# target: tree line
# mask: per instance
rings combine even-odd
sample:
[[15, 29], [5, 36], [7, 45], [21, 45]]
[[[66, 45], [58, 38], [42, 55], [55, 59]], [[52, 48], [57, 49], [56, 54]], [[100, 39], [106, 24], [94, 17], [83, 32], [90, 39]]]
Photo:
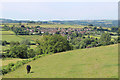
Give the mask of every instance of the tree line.
[[66, 38], [60, 35], [52, 35], [54, 36], [50, 35], [48, 35], [44, 36], [41, 40], [36, 40], [36, 42], [37, 48], [33, 50], [34, 49], [30, 49], [30, 48], [29, 44], [30, 45], [29, 41], [25, 40], [20, 43], [16, 42], [15, 43], [11, 43], [10, 47], [11, 48], [6, 50], [6, 53], [3, 54], [3, 57], [7, 57], [20, 58], [29, 58], [37, 56], [35, 55], [47, 54], [61, 52], [69, 50], [72, 50], [72, 47], [69, 43]]

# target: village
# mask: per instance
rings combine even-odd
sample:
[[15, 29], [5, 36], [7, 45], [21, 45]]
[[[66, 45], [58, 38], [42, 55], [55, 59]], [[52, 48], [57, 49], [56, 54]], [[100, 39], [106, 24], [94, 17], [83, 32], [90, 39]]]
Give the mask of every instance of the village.
[[[79, 28], [69, 28], [71, 27], [67, 28], [45, 28], [38, 26], [35, 27], [27, 28], [24, 30], [30, 33], [28, 34], [34, 35], [38, 35], [39, 34], [43, 35], [44, 33], [46, 35], [51, 34], [49, 35], [59, 34], [63, 36], [68, 35], [70, 35], [75, 32], [79, 34], [90, 34], [88, 33], [93, 32], [92, 29], [92, 27], [87, 28], [89, 27]], [[23, 27], [23, 26], [24, 25], [20, 26]], [[68, 38], [70, 37], [68, 36], [67, 36]]]

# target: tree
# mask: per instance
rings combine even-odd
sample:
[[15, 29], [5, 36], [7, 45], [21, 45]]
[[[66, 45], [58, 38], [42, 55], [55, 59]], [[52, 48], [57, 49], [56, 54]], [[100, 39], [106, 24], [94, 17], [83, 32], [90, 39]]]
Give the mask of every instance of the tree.
[[118, 38], [114, 38], [114, 44], [117, 44], [118, 42]]
[[70, 35], [72, 39], [76, 37], [78, 37], [79, 34], [76, 32], [75, 32]]
[[25, 26], [23, 25], [21, 25], [21, 28], [25, 28]]
[[27, 56], [27, 58], [31, 58], [35, 56], [36, 54], [36, 52], [32, 49], [28, 49]]
[[77, 35], [80, 37], [82, 37], [82, 34], [80, 33]]
[[36, 54], [36, 52], [32, 49], [31, 49], [26, 45], [22, 44], [24, 45], [15, 45], [10, 48], [9, 53], [10, 57], [17, 58], [31, 58], [35, 56]]
[[93, 24], [89, 24], [88, 26], [93, 26]]
[[21, 44], [17, 41], [15, 42], [16, 41], [11, 41], [10, 44], [11, 47], [15, 45], [17, 45], [17, 46]]
[[100, 38], [100, 42], [104, 45], [108, 45], [110, 42], [111, 41], [111, 37], [109, 33], [103, 33]]
[[94, 29], [95, 30], [98, 28], [95, 26]]
[[96, 42], [92, 42], [91, 45], [93, 47], [95, 47], [97, 43]]
[[19, 21], [19, 25], [21, 25], [21, 23], [23, 22]]
[[36, 28], [40, 28], [40, 26], [36, 26]]
[[7, 41], [2, 41], [2, 46], [5, 46], [7, 43]]
[[21, 41], [20, 44], [29, 45], [30, 45], [30, 41], [27, 39], [25, 39]]
[[118, 27], [112, 27], [111, 30], [113, 32], [117, 32], [118, 31]]
[[80, 44], [79, 48], [82, 49], [82, 48], [86, 48], [87, 44], [83, 41], [81, 41]]
[[[37, 40], [36, 43], [39, 44], [37, 48], [39, 49], [38, 52], [39, 54], [43, 53], [41, 54], [48, 54], [50, 52], [54, 53], [59, 52], [70, 50], [72, 49], [71, 45], [69, 43], [66, 38], [60, 35], [54, 34], [56, 35], [48, 35], [42, 36], [44, 37], [40, 40]], [[40, 51], [39, 52], [39, 50], [40, 50]]]
[[15, 45], [14, 46], [10, 48], [10, 50], [9, 54], [11, 57], [18, 58], [27, 58], [27, 56], [28, 46], [24, 45], [18, 45], [20, 46]]
[[6, 31], [10, 30], [10, 27], [6, 25], [3, 26], [3, 27]]

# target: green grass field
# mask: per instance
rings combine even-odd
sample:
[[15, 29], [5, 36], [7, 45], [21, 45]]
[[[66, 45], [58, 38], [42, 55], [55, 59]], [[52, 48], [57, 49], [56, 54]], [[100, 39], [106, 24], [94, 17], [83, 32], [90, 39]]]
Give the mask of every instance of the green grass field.
[[13, 35], [16, 34], [12, 31], [2, 31], [2, 35]]
[[118, 78], [118, 45], [116, 44], [114, 45], [104, 46], [95, 48], [83, 49], [73, 50], [65, 52], [58, 53], [51, 55], [46, 56], [38, 59], [29, 63], [32, 67], [31, 73], [30, 74], [26, 74], [26, 64], [18, 68], [18, 69], [3, 76], [5, 78]]
[[18, 36], [14, 35], [2, 35], [2, 40], [5, 40], [9, 42], [12, 41], [22, 41], [23, 39]]
[[68, 27], [73, 28], [82, 28], [87, 27], [89, 26], [77, 25], [70, 25], [58, 24], [54, 25], [56, 24], [42, 24], [44, 25], [40, 25], [40, 27], [51, 28], [70, 28]]
[[9, 42], [12, 41], [21, 41], [25, 39], [28, 39], [32, 41], [37, 39], [41, 39], [42, 37], [43, 36], [36, 35], [32, 36], [34, 35], [23, 35], [25, 36], [21, 35], [2, 35], [2, 40], [5, 40]]
[[[25, 25], [25, 27], [33, 27], [38, 26], [48, 28], [56, 28], [60, 27], [61, 28], [70, 28], [68, 27], [75, 28], [81, 28], [88, 27], [90, 26], [78, 25], [72, 25], [58, 24], [42, 24], [36, 23], [32, 23], [26, 24], [28, 23], [23, 23], [20, 25]], [[6, 23], [7, 26], [12, 27], [14, 24], [16, 27], [20, 27], [19, 23]], [[106, 29], [111, 30], [111, 28], [102, 27], [104, 28], [102, 29]], [[5, 25], [0, 25], [3, 27]], [[97, 28], [99, 28], [98, 26]]]
[[[72, 25], [58, 24], [39, 24], [35, 23], [37, 24], [31, 23], [27, 25], [26, 23], [23, 23], [21, 24], [26, 26], [24, 27], [33, 27], [38, 26], [46, 28], [59, 28], [57, 27], [64, 28], [70, 28], [68, 27], [75, 28], [80, 28], [87, 27], [89, 26], [77, 25]], [[7, 23], [6, 25], [10, 27], [12, 27], [14, 25], [18, 27], [20, 27], [19, 23]], [[3, 26], [5, 25], [0, 25]]]
[[43, 36], [35, 35], [15, 35], [14, 32], [10, 31], [0, 31], [1, 34], [2, 32], [2, 40], [5, 40], [9, 42], [12, 41], [21, 41], [25, 39], [30, 39], [28, 40], [33, 41], [37, 39], [41, 39], [42, 37]]
[[[90, 35], [90, 37], [92, 37], [100, 39], [101, 35], [97, 35], [97, 36]], [[118, 36], [111, 36], [111, 40], [114, 40], [114, 38], [118, 38]], [[84, 36], [87, 37], [88, 37], [88, 35]]]
[[8, 65], [10, 63], [16, 63], [18, 61], [24, 60], [26, 59], [14, 58], [6, 58], [2, 60], [2, 66]]

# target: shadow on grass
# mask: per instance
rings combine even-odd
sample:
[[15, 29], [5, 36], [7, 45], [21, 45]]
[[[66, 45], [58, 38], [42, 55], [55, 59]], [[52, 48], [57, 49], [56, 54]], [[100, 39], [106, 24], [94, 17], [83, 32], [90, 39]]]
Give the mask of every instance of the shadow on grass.
[[32, 70], [30, 73], [34, 73]]

